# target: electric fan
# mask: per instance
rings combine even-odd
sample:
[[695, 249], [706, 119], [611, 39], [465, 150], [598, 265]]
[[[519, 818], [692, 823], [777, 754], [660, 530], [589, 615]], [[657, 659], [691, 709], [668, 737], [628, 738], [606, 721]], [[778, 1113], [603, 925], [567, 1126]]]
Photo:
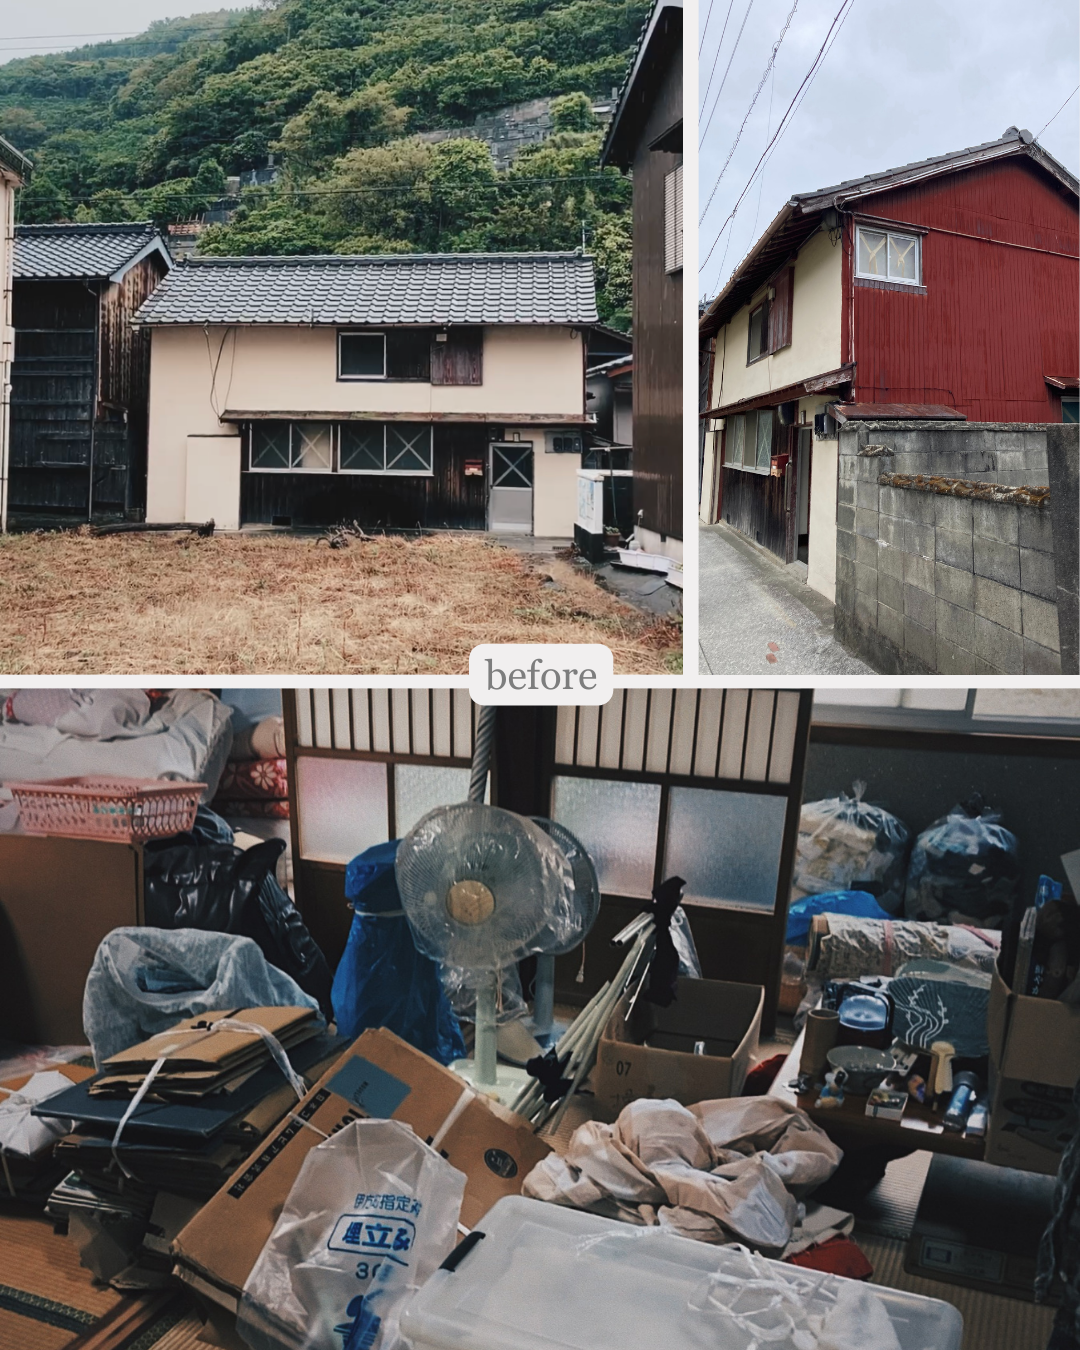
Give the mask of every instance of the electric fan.
[[600, 912], [600, 891], [596, 871], [586, 849], [571, 832], [557, 822], [541, 817], [532, 817], [533, 821], [553, 839], [570, 865], [573, 888], [565, 893], [558, 923], [552, 922], [532, 941], [530, 952], [522, 952], [518, 959], [537, 952], [533, 1015], [530, 1028], [537, 1041], [544, 1047], [565, 1027], [555, 1027], [554, 1011], [555, 958], [569, 953], [584, 941]]
[[496, 1017], [500, 970], [539, 948], [536, 941], [548, 931], [563, 932], [561, 921], [575, 888], [571, 863], [551, 837], [530, 820], [499, 808], [473, 801], [430, 811], [401, 841], [394, 865], [403, 908], [419, 950], [438, 962], [462, 969], [476, 996], [474, 1060], [455, 1063], [452, 1068], [485, 1092], [512, 1098], [529, 1079], [523, 1070], [497, 1064]]

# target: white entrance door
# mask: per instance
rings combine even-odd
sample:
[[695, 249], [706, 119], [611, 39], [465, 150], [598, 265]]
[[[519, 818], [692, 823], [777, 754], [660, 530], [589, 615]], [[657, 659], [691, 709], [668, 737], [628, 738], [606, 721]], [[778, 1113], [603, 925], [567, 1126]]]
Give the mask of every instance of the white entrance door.
[[488, 512], [488, 529], [493, 532], [518, 533], [531, 534], [533, 517], [533, 445], [528, 442], [491, 443], [490, 450], [490, 485]]

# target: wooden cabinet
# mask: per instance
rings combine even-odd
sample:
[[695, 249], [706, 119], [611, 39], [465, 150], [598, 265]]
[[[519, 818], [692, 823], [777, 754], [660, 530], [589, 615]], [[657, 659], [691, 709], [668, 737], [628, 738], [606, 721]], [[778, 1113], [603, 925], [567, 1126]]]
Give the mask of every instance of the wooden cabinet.
[[36, 1044], [78, 1044], [86, 1041], [82, 1026], [83, 987], [98, 945], [112, 928], [143, 924], [143, 852], [141, 846], [92, 840], [0, 833], [0, 1038]]

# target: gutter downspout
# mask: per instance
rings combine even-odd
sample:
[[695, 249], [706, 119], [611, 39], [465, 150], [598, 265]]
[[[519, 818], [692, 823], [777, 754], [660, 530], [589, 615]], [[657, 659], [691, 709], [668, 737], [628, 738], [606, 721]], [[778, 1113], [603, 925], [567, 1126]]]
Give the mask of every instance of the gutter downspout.
[[9, 485], [11, 390], [14, 338], [13, 325], [14, 202], [16, 186], [8, 176], [0, 174], [0, 190], [3, 194], [3, 216], [0, 226], [2, 233], [0, 252], [4, 265], [0, 288], [0, 533], [7, 533]]

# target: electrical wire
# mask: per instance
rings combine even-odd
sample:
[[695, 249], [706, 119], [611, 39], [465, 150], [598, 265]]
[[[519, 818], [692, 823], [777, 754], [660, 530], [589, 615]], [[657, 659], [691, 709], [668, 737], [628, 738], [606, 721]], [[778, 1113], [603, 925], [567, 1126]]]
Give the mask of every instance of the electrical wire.
[[734, 0], [729, 0], [729, 6], [718, 44], [714, 56], [709, 78], [699, 109], [699, 113], [704, 110], [715, 73], [731, 13], [733, 8]]
[[1040, 130], [1036, 135], [1035, 139], [1037, 140], [1060, 114], [1071, 100], [1080, 90], [1079, 84], [1071, 93], [1051, 118]]
[[729, 153], [715, 181], [708, 201], [699, 219], [700, 224], [708, 210], [722, 178], [728, 167], [740, 141], [743, 133], [766, 81], [774, 70], [777, 53], [789, 29], [798, 5], [798, 0], [794, 0], [780, 34], [771, 50], [769, 59]]
[[827, 48], [831, 48], [830, 38], [837, 36], [855, 0], [842, 0], [842, 4], [836, 15], [816, 56], [770, 141], [737, 199], [734, 206], [716, 233], [708, 251], [699, 266], [699, 271], [703, 270], [713, 253], [722, 233], [732, 221], [742, 201], [752, 185], [762, 164], [789, 124], [797, 104], [815, 75], [825, 56]]
[[707, 120], [699, 138], [699, 148], [703, 143], [713, 117], [729, 73], [751, 10], [753, 6], [754, 0], [749, 0], [746, 12], [736, 39], [723, 77], [715, 97]]
[[713, 8], [714, 0], [709, 0], [709, 4], [699, 43], [699, 58], [700, 58]]

